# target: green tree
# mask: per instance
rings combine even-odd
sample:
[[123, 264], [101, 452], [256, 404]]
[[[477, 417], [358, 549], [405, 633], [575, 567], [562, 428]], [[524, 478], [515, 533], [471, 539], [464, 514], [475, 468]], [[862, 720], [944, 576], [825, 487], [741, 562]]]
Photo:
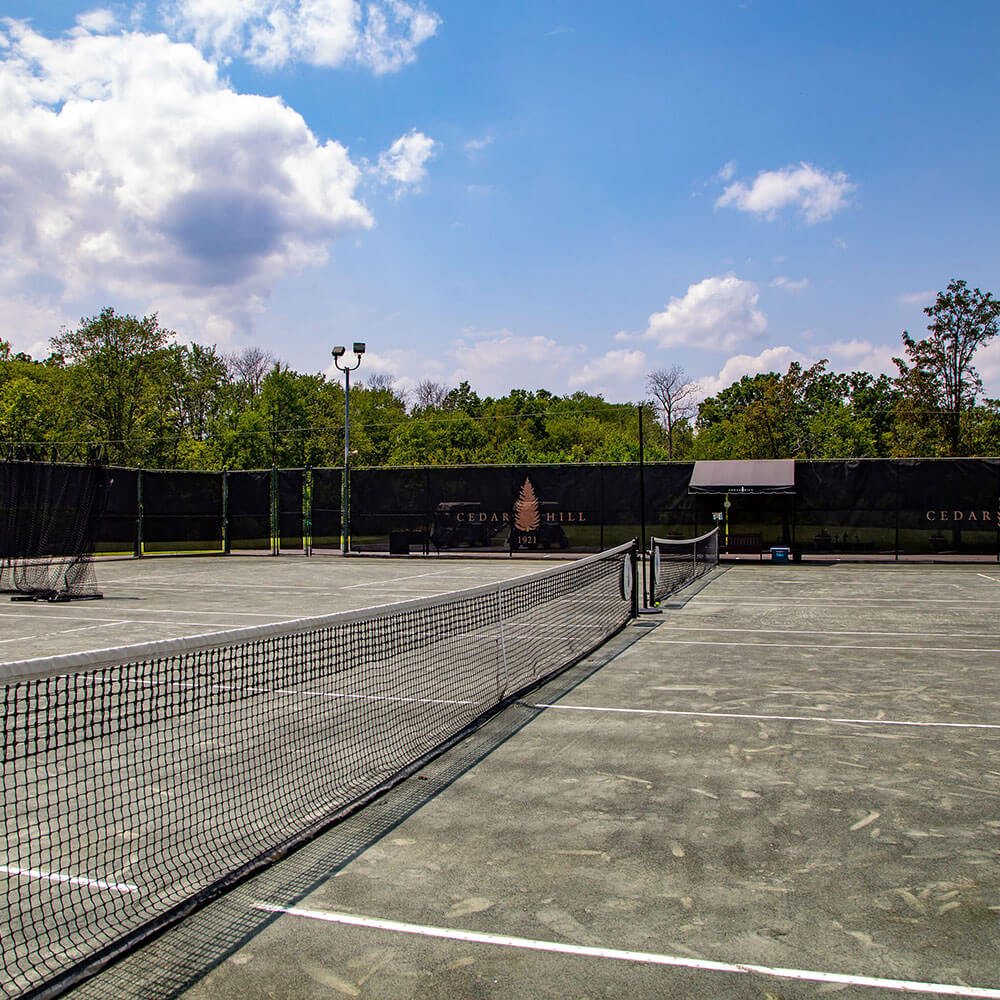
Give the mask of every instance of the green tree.
[[926, 410], [928, 422], [938, 423], [946, 453], [953, 456], [961, 455], [969, 443], [966, 431], [967, 413], [973, 409], [983, 388], [981, 379], [973, 363], [976, 352], [997, 335], [1000, 316], [1000, 301], [978, 289], [969, 290], [965, 281], [953, 279], [944, 292], [939, 292], [935, 303], [923, 310], [931, 321], [928, 325], [929, 337], [915, 341], [906, 330], [902, 335], [906, 358], [893, 358], [900, 373], [896, 384], [906, 400], [911, 414]]
[[110, 306], [95, 317], [84, 319], [75, 331], [65, 330], [51, 341], [53, 350], [64, 357], [72, 375], [69, 405], [78, 407], [88, 419], [95, 437], [108, 443], [107, 457], [111, 461], [133, 465], [143, 457], [145, 431], [153, 424], [155, 433], [163, 429], [162, 417], [166, 390], [165, 349], [171, 333], [161, 327], [155, 314], [140, 319], [130, 315], [119, 315]]

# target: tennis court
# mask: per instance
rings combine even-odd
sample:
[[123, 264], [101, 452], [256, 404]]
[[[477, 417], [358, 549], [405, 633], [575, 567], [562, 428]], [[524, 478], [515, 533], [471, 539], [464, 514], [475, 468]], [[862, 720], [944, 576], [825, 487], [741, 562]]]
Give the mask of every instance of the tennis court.
[[664, 614], [635, 620], [584, 660], [511, 706], [414, 775], [288, 858], [237, 888], [71, 994], [75, 997], [298, 998], [337, 997], [748, 997], [761, 998], [914, 996], [1000, 997], [997, 944], [1000, 914], [1000, 625], [1000, 574], [972, 566], [738, 565], [711, 573]]

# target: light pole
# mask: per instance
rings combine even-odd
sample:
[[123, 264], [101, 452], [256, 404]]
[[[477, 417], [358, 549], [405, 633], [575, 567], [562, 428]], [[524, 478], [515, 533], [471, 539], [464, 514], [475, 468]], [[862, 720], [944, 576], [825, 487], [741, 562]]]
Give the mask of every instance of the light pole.
[[349, 423], [350, 373], [360, 367], [362, 356], [365, 352], [365, 343], [354, 342], [353, 351], [356, 357], [356, 364], [341, 366], [340, 359], [347, 353], [344, 346], [333, 347], [332, 354], [337, 369], [345, 373], [345, 417], [344, 440], [344, 464], [342, 478], [342, 539], [341, 550], [343, 555], [348, 554], [350, 547], [350, 496], [349, 473], [350, 451], [349, 439], [350, 427]]

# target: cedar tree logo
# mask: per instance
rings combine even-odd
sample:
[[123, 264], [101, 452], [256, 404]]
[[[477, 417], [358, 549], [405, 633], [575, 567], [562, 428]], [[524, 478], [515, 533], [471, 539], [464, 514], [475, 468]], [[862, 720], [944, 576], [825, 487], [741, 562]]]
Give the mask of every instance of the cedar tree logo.
[[534, 532], [539, 528], [540, 520], [539, 503], [530, 480], [527, 476], [514, 506], [515, 526], [518, 531], [526, 533]]

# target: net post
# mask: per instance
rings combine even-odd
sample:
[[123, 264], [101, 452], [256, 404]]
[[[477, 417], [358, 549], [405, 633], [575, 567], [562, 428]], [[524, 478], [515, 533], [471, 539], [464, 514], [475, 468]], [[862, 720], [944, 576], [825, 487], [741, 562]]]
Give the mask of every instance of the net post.
[[638, 578], [638, 553], [639, 543], [638, 538], [635, 538], [631, 549], [629, 555], [632, 565], [632, 575], [633, 583], [631, 595], [631, 617], [636, 619], [639, 615]]

